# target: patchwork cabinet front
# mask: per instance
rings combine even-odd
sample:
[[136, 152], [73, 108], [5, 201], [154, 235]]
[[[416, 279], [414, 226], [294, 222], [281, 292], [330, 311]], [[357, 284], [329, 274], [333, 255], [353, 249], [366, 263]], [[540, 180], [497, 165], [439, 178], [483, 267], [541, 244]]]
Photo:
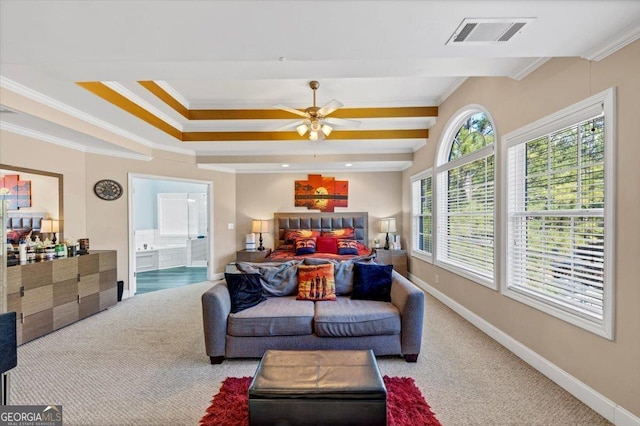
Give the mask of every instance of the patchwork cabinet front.
[[17, 336], [18, 344], [22, 344], [103, 310], [117, 303], [117, 266], [116, 251], [107, 250], [103, 251], [94, 251], [86, 255], [7, 267], [7, 284], [8, 290], [7, 309], [17, 313]]

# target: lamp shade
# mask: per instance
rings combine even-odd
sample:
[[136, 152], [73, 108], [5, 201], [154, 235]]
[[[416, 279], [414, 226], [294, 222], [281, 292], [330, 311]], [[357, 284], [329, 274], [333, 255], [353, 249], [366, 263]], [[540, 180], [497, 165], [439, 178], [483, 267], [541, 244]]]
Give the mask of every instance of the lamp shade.
[[48, 219], [43, 219], [41, 222], [41, 228], [40, 232], [47, 233], [54, 233], [59, 232], [59, 222], [58, 220]]
[[257, 219], [259, 220], [252, 220], [251, 232], [256, 233], [265, 233], [269, 231], [269, 229], [268, 224], [269, 224], [268, 220], [263, 220]]
[[394, 218], [384, 218], [386, 219], [381, 219], [380, 224], [380, 231], [383, 233], [391, 233], [396, 232], [396, 219]]

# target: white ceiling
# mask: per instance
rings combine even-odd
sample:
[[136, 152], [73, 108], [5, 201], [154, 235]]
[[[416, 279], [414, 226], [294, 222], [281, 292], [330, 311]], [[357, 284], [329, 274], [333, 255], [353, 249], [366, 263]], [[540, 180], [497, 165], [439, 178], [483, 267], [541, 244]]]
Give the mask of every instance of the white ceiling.
[[[427, 143], [426, 139], [405, 139], [300, 141], [182, 142], [74, 84], [81, 81], [107, 81], [130, 99], [184, 131], [271, 131], [295, 120], [187, 120], [136, 82], [142, 80], [162, 81], [189, 109], [267, 109], [278, 103], [301, 109], [311, 105], [310, 80], [319, 80], [318, 105], [338, 98], [347, 108], [370, 107], [437, 106], [470, 76], [502, 76], [520, 80], [550, 57], [580, 57], [596, 61], [640, 37], [640, 1], [200, 1], [0, 1], [0, 105], [13, 112], [0, 111], [0, 128], [86, 151], [145, 159], [152, 157], [151, 148], [200, 156], [201, 167], [240, 172], [267, 171], [339, 171], [349, 162], [348, 170], [400, 170], [410, 165], [411, 153]], [[465, 18], [534, 18], [515, 37], [505, 43], [446, 44], [458, 26]], [[361, 129], [428, 129], [436, 122], [433, 117], [393, 119], [362, 119]]]

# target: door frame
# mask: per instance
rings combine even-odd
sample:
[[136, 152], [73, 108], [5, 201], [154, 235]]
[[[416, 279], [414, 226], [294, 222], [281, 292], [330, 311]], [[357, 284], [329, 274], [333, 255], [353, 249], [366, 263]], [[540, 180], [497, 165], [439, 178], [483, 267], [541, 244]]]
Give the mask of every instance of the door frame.
[[135, 194], [134, 179], [145, 179], [176, 182], [193, 183], [207, 185], [207, 237], [208, 241], [207, 252], [207, 278], [212, 281], [213, 275], [212, 267], [214, 264], [213, 225], [214, 221], [213, 202], [213, 196], [214, 182], [205, 180], [191, 179], [178, 177], [154, 175], [129, 172], [128, 177], [128, 242], [129, 260], [128, 289], [123, 294], [123, 298], [133, 297], [135, 295], [137, 288], [135, 272], [136, 272], [136, 258], [135, 235], [134, 223], [135, 221]]

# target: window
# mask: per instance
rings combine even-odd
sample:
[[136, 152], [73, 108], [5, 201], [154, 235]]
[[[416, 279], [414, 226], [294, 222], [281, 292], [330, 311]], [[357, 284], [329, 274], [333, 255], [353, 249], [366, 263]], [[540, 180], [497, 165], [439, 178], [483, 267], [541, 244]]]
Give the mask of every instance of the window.
[[432, 260], [432, 180], [432, 170], [430, 169], [411, 178], [412, 192], [412, 255], [416, 256], [428, 261]]
[[494, 127], [486, 113], [475, 108], [461, 113], [441, 142], [437, 172], [437, 221], [436, 260], [438, 265], [495, 289], [494, 267]]
[[506, 294], [575, 324], [605, 336], [612, 336], [612, 282], [610, 263], [613, 230], [609, 222], [613, 191], [608, 188], [612, 158], [613, 105], [602, 107], [606, 102], [612, 102], [613, 92], [606, 92], [589, 100], [505, 137], [506, 147], [507, 266], [503, 289]]

